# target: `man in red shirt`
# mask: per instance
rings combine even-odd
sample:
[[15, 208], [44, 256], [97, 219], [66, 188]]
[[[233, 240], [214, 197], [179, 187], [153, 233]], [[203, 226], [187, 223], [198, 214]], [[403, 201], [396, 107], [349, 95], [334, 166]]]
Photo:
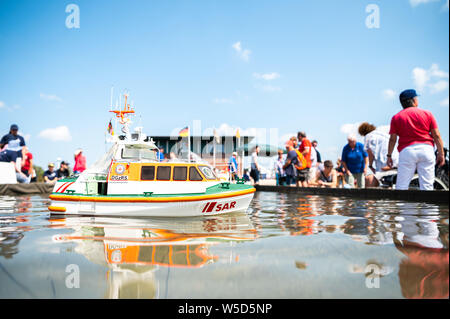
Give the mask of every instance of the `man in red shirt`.
[[308, 138], [307, 140], [306, 133], [304, 132], [298, 132], [298, 140], [300, 144], [299, 149], [300, 152], [302, 153], [306, 160], [307, 164], [307, 168], [304, 169], [298, 172], [298, 178], [302, 187], [308, 187], [308, 181], [310, 176], [309, 175], [311, 167], [311, 157], [312, 145]]
[[23, 157], [21, 171], [28, 177], [30, 177], [32, 175], [33, 171], [33, 156], [31, 152], [30, 153], [28, 149], [25, 145], [22, 149]]
[[[408, 189], [411, 180], [417, 170], [421, 190], [433, 190], [435, 163], [441, 167], [444, 163], [443, 142], [441, 138], [435, 118], [430, 111], [424, 110], [418, 108], [418, 96], [415, 90], [405, 90], [400, 95], [400, 100], [403, 110], [396, 114], [391, 121], [389, 146], [387, 155], [388, 159], [387, 164], [392, 167], [393, 164], [391, 156], [398, 138], [399, 142], [398, 146], [399, 158], [396, 189]], [[437, 159], [434, 150], [435, 143], [437, 148]]]

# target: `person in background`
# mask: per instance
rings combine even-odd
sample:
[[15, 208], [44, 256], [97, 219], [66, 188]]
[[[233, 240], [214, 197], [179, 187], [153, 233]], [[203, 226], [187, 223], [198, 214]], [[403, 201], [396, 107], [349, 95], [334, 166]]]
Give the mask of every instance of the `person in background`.
[[74, 154], [75, 164], [73, 170], [74, 170], [74, 174], [79, 174], [83, 172], [86, 168], [86, 159], [82, 152], [82, 149], [77, 149]]
[[340, 157], [338, 157], [336, 164], [336, 170], [335, 168], [337, 175], [337, 186], [340, 187], [344, 187], [345, 183], [345, 170]]
[[44, 176], [44, 182], [48, 184], [55, 184], [58, 179], [57, 176], [56, 172], [54, 169], [54, 165], [53, 163], [49, 163], [48, 166], [48, 170], [44, 172], [43, 178]]
[[245, 182], [250, 182], [250, 177], [248, 171], [248, 169], [245, 169], [243, 173], [243, 178]]
[[298, 141], [300, 144], [299, 146], [299, 150], [302, 154], [306, 160], [307, 164], [307, 167], [299, 172], [299, 180], [302, 187], [308, 187], [308, 180], [310, 180], [311, 159], [312, 145], [308, 138], [307, 137], [305, 132], [298, 132]]
[[[24, 138], [20, 135], [18, 133], [18, 127], [15, 123], [10, 126], [10, 130], [8, 134], [4, 135], [0, 141], [0, 150], [5, 150], [10, 153], [14, 157], [15, 157], [17, 162], [17, 158], [19, 158], [21, 162], [23, 156], [22, 149], [24, 145], [25, 147], [25, 142]], [[11, 153], [15, 153], [14, 155]], [[21, 163], [20, 164], [21, 167]]]
[[260, 174], [260, 168], [258, 162], [258, 154], [260, 150], [260, 147], [257, 145], [254, 150], [254, 151], [251, 156], [251, 168], [250, 175], [253, 179], [254, 180], [254, 184], [257, 185], [259, 184]]
[[321, 164], [323, 164], [321, 159], [321, 155], [317, 148], [318, 143], [317, 140], [314, 140], [311, 142], [312, 146], [316, 152], [316, 160], [318, 165], [317, 166], [322, 169]]
[[159, 162], [163, 162], [165, 158], [164, 149], [165, 148], [160, 148], [159, 150], [159, 154], [158, 156]]
[[287, 154], [285, 162], [283, 166], [286, 178], [285, 178], [287, 187], [288, 186], [290, 186], [295, 183], [298, 187], [298, 171], [295, 167], [295, 165], [298, 165], [298, 157], [297, 152], [295, 149], [297, 146], [297, 139], [293, 136], [286, 144], [286, 148]]
[[278, 157], [275, 163], [276, 183], [277, 186], [284, 185], [285, 185], [286, 180], [286, 176], [285, 172], [283, 168], [285, 162], [285, 158], [282, 150], [278, 150]]
[[21, 170], [22, 173], [24, 174], [31, 180], [33, 173], [33, 157], [32, 153], [28, 150], [27, 146], [23, 146], [22, 151], [23, 157], [21, 165], [22, 165]]
[[17, 157], [17, 153], [5, 150], [1, 152], [0, 153], [0, 162], [9, 162], [14, 165], [16, 176], [17, 182], [22, 183], [28, 183], [30, 182], [30, 178], [25, 175], [20, 169], [16, 161]]
[[70, 176], [69, 165], [67, 162], [63, 161], [60, 163], [60, 167], [56, 172], [57, 178], [58, 180], [66, 178]]
[[[419, 104], [416, 91], [414, 90], [406, 90], [401, 93], [399, 97], [403, 110], [392, 117], [390, 125], [390, 137], [387, 158], [387, 163], [391, 168], [394, 165], [392, 156], [397, 139], [399, 139], [398, 147], [399, 155], [396, 189], [404, 190], [408, 189], [411, 180], [417, 170], [419, 177], [420, 190], [432, 190], [434, 185], [435, 169], [435, 163], [439, 166], [444, 165], [445, 161], [443, 147], [443, 143], [436, 120], [431, 112], [418, 108]], [[435, 155], [434, 148], [435, 144], [437, 148], [437, 156]]]
[[348, 144], [344, 146], [342, 153], [342, 163], [344, 167], [345, 173], [345, 177], [346, 183], [350, 185], [350, 187], [354, 187], [355, 178], [356, 179], [357, 187], [360, 188], [365, 188], [365, 176], [367, 171], [368, 165], [368, 154], [364, 149], [364, 145], [361, 143], [356, 141], [356, 136], [352, 135], [348, 135]]
[[318, 167], [317, 157], [317, 153], [315, 149], [312, 145], [312, 142], [311, 144], [311, 157], [310, 155], [311, 162], [311, 166], [308, 175], [308, 187], [310, 181], [314, 181], [315, 179]]
[[[365, 180], [365, 187], [375, 187], [379, 186], [381, 178], [385, 175], [387, 171], [392, 170], [392, 168], [387, 165], [387, 158], [389, 139], [389, 135], [378, 129], [373, 125], [365, 122], [359, 126], [358, 131], [360, 135], [364, 137], [364, 149], [368, 154], [369, 160], [369, 164]], [[394, 165], [397, 166], [398, 160], [398, 152], [395, 152], [391, 155], [394, 161]]]
[[324, 165], [323, 169], [319, 168], [318, 169], [316, 173], [316, 177], [315, 180], [310, 184], [314, 186], [333, 188], [337, 188], [337, 173], [335, 169], [334, 170], [332, 161], [327, 160], [324, 163]]
[[232, 155], [229, 160], [228, 164], [228, 168], [231, 176], [231, 180], [236, 180], [237, 177], [238, 179], [237, 169], [238, 171], [237, 156], [237, 152], [233, 152]]

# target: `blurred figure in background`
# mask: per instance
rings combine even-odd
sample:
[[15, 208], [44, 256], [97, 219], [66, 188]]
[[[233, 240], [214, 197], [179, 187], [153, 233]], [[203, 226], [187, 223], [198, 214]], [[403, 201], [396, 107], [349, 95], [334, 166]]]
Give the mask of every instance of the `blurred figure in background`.
[[313, 140], [312, 143], [311, 143], [313, 147], [316, 152], [316, 157], [318, 166], [319, 168], [320, 164], [324, 164], [322, 162], [320, 151], [319, 153], [317, 146], [318, 144], [317, 140]]
[[67, 162], [63, 161], [60, 163], [60, 167], [56, 172], [58, 180], [66, 178], [70, 176], [69, 165]]
[[158, 154], [159, 162], [163, 162], [165, 158], [164, 150], [165, 149], [161, 147], [159, 150], [159, 156]]
[[23, 156], [22, 163], [21, 172], [26, 175], [29, 180], [28, 182], [30, 182], [33, 176], [33, 157], [32, 153], [28, 150], [27, 146], [23, 146], [22, 151]]
[[48, 184], [55, 184], [58, 179], [57, 176], [56, 172], [54, 169], [54, 165], [53, 163], [49, 163], [48, 166], [48, 170], [44, 172], [43, 178], [44, 176], [44, 182]]
[[8, 134], [4, 135], [0, 141], [0, 150], [5, 150], [12, 153], [16, 153], [14, 158], [21, 158], [23, 157], [22, 150], [23, 146], [25, 146], [25, 142], [24, 138], [20, 135], [18, 133], [18, 127], [15, 123], [10, 126], [10, 130]]
[[348, 139], [348, 144], [344, 146], [342, 153], [342, 160], [341, 160], [345, 170], [345, 177], [346, 183], [350, 185], [350, 187], [354, 187], [355, 179], [358, 188], [365, 188], [365, 176], [367, 171], [368, 165], [368, 154], [364, 149], [364, 145], [356, 140], [356, 136], [352, 135], [349, 135], [347, 141]]
[[298, 165], [298, 157], [297, 152], [295, 149], [297, 145], [297, 139], [293, 136], [286, 144], [286, 148], [287, 154], [285, 162], [282, 168], [283, 168], [285, 175], [285, 182], [287, 186], [289, 186], [295, 183], [298, 187], [298, 171], [295, 166]]
[[340, 157], [338, 157], [336, 164], [336, 170], [335, 168], [337, 175], [337, 186], [340, 187], [344, 187], [345, 183], [345, 169], [343, 165]]
[[258, 162], [258, 154], [260, 150], [259, 146], [257, 145], [254, 150], [254, 151], [251, 156], [251, 167], [250, 176], [253, 178], [254, 182], [255, 185], [259, 184], [260, 174], [260, 168]]
[[236, 180], [237, 177], [238, 179], [237, 169], [238, 171], [237, 156], [237, 152], [233, 152], [232, 155], [229, 160], [228, 164], [228, 168], [231, 176], [231, 180]]
[[79, 174], [83, 172], [86, 168], [86, 159], [84, 155], [82, 153], [82, 149], [77, 149], [74, 154], [75, 164], [73, 170], [74, 170], [74, 174]]
[[[376, 187], [380, 185], [380, 181], [387, 171], [392, 170], [392, 167], [387, 165], [387, 158], [389, 139], [389, 135], [378, 129], [373, 125], [365, 122], [359, 126], [358, 131], [360, 135], [364, 137], [364, 150], [368, 153], [369, 161], [369, 167], [365, 179], [365, 187]], [[398, 152], [394, 151], [392, 154], [392, 158], [394, 163], [394, 167], [396, 167], [398, 163]]]
[[337, 175], [336, 171], [333, 167], [333, 162], [328, 160], [324, 162], [323, 169], [319, 167], [316, 173], [316, 177], [310, 184], [314, 186], [333, 188], [337, 187]]
[[298, 132], [297, 139], [298, 137], [298, 143], [300, 144], [298, 148], [299, 150], [302, 154], [305, 159], [307, 164], [306, 168], [303, 169], [299, 171], [299, 176], [298, 176], [300, 184], [300, 186], [304, 187], [308, 187], [308, 182], [311, 178], [310, 172], [312, 165], [311, 161], [312, 145], [308, 138], [307, 137], [305, 132]]
[[275, 163], [276, 183], [277, 186], [281, 185], [285, 185], [286, 180], [286, 176], [285, 172], [283, 168], [285, 162], [285, 158], [282, 150], [278, 150], [278, 157]]

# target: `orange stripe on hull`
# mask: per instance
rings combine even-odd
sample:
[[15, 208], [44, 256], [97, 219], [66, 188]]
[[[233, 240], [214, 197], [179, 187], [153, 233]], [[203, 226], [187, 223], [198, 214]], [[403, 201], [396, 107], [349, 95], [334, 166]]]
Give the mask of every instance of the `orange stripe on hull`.
[[66, 212], [66, 208], [64, 207], [52, 206], [50, 206], [48, 207], [49, 211], [56, 212]]

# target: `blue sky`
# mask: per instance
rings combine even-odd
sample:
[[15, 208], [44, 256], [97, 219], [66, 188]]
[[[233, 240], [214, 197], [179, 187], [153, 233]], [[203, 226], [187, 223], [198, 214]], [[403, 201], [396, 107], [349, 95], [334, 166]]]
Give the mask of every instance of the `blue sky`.
[[[402, 89], [417, 88], [421, 94], [421, 107], [431, 110], [437, 119], [445, 144], [449, 144], [448, 66], [449, 54], [449, 13], [447, 0], [368, 0], [224, 1], [100, 1], [40, 1], [0, 0], [0, 134], [6, 134], [11, 123], [17, 123], [39, 165], [43, 166], [59, 157], [73, 163], [73, 151], [79, 147], [84, 148], [89, 165], [105, 151], [104, 132], [111, 117], [108, 111], [111, 85], [118, 91], [128, 89], [146, 132], [150, 135], [167, 135], [197, 120], [201, 120], [202, 128], [220, 127], [222, 132], [233, 132], [238, 126], [245, 132], [253, 132], [255, 128], [277, 129], [279, 144], [291, 134], [303, 129], [313, 139], [318, 139], [322, 157], [335, 161], [346, 141], [346, 135], [361, 122], [368, 121], [378, 126], [388, 125], [391, 117], [401, 109], [397, 97]], [[66, 28], [66, 5], [76, 4], [80, 11], [80, 28]], [[379, 28], [368, 28], [366, 6], [376, 4], [379, 9]]]

